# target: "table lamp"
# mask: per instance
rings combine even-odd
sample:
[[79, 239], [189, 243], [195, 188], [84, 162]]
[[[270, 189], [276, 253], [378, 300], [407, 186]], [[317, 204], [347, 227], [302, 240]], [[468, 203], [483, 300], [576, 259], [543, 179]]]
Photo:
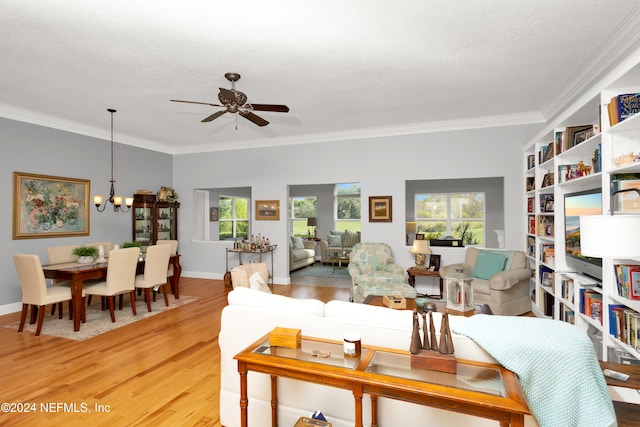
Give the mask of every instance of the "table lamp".
[[307, 226], [309, 227], [313, 227], [313, 233], [310, 232], [308, 233], [314, 237], [316, 237], [317, 218], [313, 217], [307, 219]]
[[580, 216], [580, 251], [582, 255], [609, 259], [618, 258], [636, 258], [640, 256], [640, 215], [615, 215], [615, 194], [634, 191], [640, 195], [640, 189], [630, 188], [615, 191], [611, 194], [613, 202], [611, 209], [611, 215], [600, 215]]
[[415, 258], [415, 264], [417, 268], [425, 268], [426, 260], [426, 255], [432, 253], [429, 244], [428, 240], [414, 240], [413, 245], [410, 251], [410, 253], [414, 254]]

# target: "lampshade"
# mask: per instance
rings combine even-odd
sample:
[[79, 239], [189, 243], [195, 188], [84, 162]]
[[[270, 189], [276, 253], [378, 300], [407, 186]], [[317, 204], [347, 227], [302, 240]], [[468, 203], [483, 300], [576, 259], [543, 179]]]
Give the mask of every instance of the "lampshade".
[[432, 252], [430, 248], [428, 240], [414, 240], [412, 248], [411, 247], [410, 253], [417, 254], [431, 254]]
[[406, 233], [415, 233], [417, 230], [417, 226], [416, 222], [406, 222]]
[[640, 216], [622, 215], [593, 215], [593, 216], [580, 216], [580, 250], [582, 255], [587, 256], [603, 258], [636, 258], [640, 257]]
[[311, 227], [313, 226], [317, 226], [317, 218], [313, 217], [314, 218], [308, 218], [307, 221], [307, 226]]

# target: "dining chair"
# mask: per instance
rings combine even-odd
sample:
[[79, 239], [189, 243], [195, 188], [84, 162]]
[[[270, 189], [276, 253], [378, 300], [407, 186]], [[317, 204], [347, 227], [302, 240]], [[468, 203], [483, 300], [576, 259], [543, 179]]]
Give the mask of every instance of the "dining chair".
[[148, 247], [146, 251], [144, 273], [135, 277], [135, 287], [144, 290], [145, 299], [149, 313], [151, 310], [151, 289], [162, 286], [166, 306], [169, 306], [167, 291], [167, 284], [168, 280], [167, 275], [168, 271], [167, 266], [169, 262], [171, 249], [169, 245], [154, 245]]
[[140, 249], [136, 247], [122, 249], [112, 250], [109, 255], [107, 267], [106, 279], [97, 283], [86, 286], [84, 290], [87, 295], [95, 295], [107, 300], [112, 322], [115, 322], [115, 296], [130, 293], [132, 312], [136, 316], [135, 297], [135, 279], [138, 260]]
[[[171, 249], [170, 254], [171, 256], [177, 255], [178, 245], [178, 240], [157, 240], [156, 245], [169, 245]], [[174, 276], [174, 268], [173, 264], [168, 264], [167, 278], [168, 280]], [[154, 289], [153, 298], [154, 303], [156, 299], [156, 293]]]
[[[51, 246], [46, 249], [48, 261], [48, 264], [53, 264], [72, 263], [76, 262], [77, 257], [73, 254], [73, 250], [80, 245], [74, 244], [73, 245]], [[68, 280], [52, 279], [51, 283], [55, 286], [70, 286], [71, 282]], [[54, 304], [51, 309], [51, 315], [55, 314], [56, 305]]]
[[21, 285], [22, 291], [22, 311], [18, 331], [20, 334], [23, 330], [29, 306], [31, 306], [32, 314], [30, 323], [34, 323], [34, 315], [37, 310], [38, 317], [35, 336], [39, 336], [42, 329], [46, 304], [58, 304], [59, 314], [59, 319], [62, 319], [62, 302], [67, 301], [71, 302], [72, 296], [70, 288], [65, 286], [47, 287], [43, 269], [40, 259], [37, 255], [27, 254], [14, 254], [13, 257]]

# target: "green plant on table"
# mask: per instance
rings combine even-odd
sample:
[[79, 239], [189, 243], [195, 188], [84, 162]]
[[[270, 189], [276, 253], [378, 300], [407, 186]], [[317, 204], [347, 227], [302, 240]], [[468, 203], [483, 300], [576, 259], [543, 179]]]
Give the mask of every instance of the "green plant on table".
[[89, 256], [94, 258], [98, 256], [99, 252], [98, 248], [93, 246], [79, 246], [81, 247], [74, 248], [72, 252], [73, 255], [80, 257], [85, 257]]
[[141, 247], [141, 244], [138, 242], [124, 242], [122, 246], [123, 248], [140, 247]]

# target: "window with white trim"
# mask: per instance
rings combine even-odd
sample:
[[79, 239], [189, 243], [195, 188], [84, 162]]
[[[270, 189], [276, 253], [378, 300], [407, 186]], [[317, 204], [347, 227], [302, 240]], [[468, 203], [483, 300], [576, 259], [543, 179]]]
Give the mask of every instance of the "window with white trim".
[[424, 233], [426, 239], [438, 238], [444, 235], [449, 235], [457, 239], [462, 239], [464, 244], [474, 244], [483, 245], [486, 239], [485, 232], [485, 192], [456, 192], [454, 193], [424, 193], [415, 195], [415, 219], [418, 233]]

